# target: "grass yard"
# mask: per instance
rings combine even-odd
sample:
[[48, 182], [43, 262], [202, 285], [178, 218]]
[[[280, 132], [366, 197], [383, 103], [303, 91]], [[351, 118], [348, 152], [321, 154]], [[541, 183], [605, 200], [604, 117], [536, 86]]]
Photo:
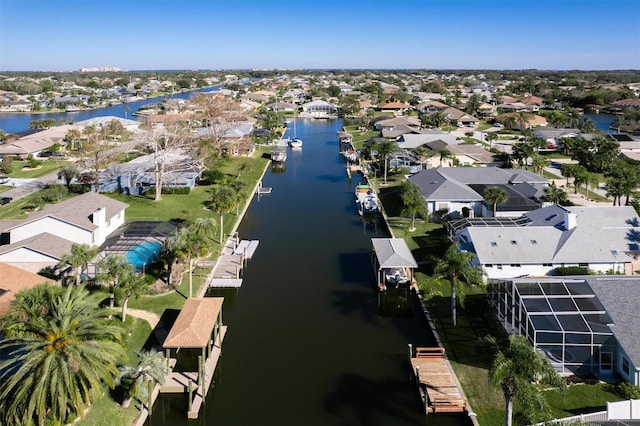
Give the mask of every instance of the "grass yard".
[[65, 166], [66, 165], [71, 163], [67, 161], [55, 160], [42, 160], [40, 166], [34, 169], [30, 169], [27, 167], [28, 163], [27, 161], [13, 161], [13, 171], [8, 175], [13, 178], [39, 178], [50, 174]]

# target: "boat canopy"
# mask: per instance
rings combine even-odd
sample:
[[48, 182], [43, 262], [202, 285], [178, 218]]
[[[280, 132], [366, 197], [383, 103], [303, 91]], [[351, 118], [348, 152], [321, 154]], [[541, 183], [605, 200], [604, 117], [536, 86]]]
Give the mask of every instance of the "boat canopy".
[[417, 268], [418, 266], [413, 256], [404, 239], [396, 238], [372, 238], [373, 251], [375, 252], [378, 264], [381, 269], [392, 268]]

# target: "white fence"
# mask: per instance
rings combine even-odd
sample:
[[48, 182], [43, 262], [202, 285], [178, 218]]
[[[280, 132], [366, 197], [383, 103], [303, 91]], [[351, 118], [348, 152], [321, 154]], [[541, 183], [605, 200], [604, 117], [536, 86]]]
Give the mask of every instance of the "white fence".
[[627, 401], [611, 402], [607, 402], [607, 411], [584, 414], [538, 423], [531, 426], [540, 426], [557, 425], [577, 423], [585, 423], [605, 421], [626, 420], [640, 420], [640, 400], [625, 400]]

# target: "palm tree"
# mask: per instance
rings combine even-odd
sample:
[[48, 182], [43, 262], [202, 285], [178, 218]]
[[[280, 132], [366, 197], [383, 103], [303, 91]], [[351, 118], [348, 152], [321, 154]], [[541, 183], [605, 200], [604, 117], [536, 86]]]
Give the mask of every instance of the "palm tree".
[[137, 298], [141, 294], [142, 294], [147, 290], [149, 283], [147, 277], [141, 274], [131, 273], [122, 277], [118, 288], [123, 292], [122, 299], [122, 322], [126, 321], [127, 310], [129, 301], [132, 296]]
[[193, 260], [205, 254], [209, 245], [206, 240], [204, 229], [200, 228], [189, 228], [185, 227], [179, 229], [167, 242], [168, 247], [175, 255], [179, 260], [188, 260], [189, 282], [189, 297], [192, 297], [192, 282]]
[[549, 202], [556, 204], [565, 205], [568, 203], [568, 198], [566, 192], [562, 189], [557, 187], [553, 181], [549, 186], [545, 188], [544, 193], [544, 199]]
[[98, 263], [98, 271], [97, 280], [108, 284], [110, 288], [110, 309], [114, 308], [115, 289], [123, 279], [127, 279], [128, 275], [135, 273], [134, 268], [123, 256], [107, 256]]
[[417, 185], [408, 181], [403, 181], [401, 187], [402, 194], [401, 195], [403, 203], [403, 214], [407, 214], [411, 216], [411, 225], [409, 229], [410, 232], [415, 231], [415, 216], [426, 217], [426, 208], [425, 201], [421, 193], [420, 187]]
[[488, 187], [484, 190], [483, 196], [486, 201], [492, 204], [493, 208], [493, 215], [495, 218], [497, 209], [497, 204], [502, 203], [508, 200], [508, 195], [506, 191], [496, 186]]
[[499, 140], [498, 139], [498, 134], [495, 132], [487, 132], [486, 135], [486, 139], [489, 143], [490, 150], [492, 147], [493, 141]]
[[537, 153], [534, 153], [531, 158], [531, 165], [534, 173], [542, 175], [544, 170], [544, 168], [548, 167], [551, 163], [550, 159]]
[[437, 149], [437, 154], [439, 157], [440, 167], [442, 167], [443, 161], [446, 159], [450, 159], [455, 158], [455, 157], [452, 152], [445, 148], [441, 149]]
[[80, 244], [74, 243], [71, 248], [71, 252], [64, 255], [62, 257], [59, 265], [68, 265], [76, 268], [77, 274], [75, 278], [76, 286], [81, 282], [81, 275], [89, 261], [96, 257], [98, 253], [98, 247], [91, 248], [86, 244]]
[[545, 412], [545, 402], [544, 398], [534, 385], [534, 381], [544, 383], [556, 387], [564, 387], [564, 381], [556, 372], [546, 357], [541, 353], [535, 350], [524, 336], [517, 335], [509, 338], [507, 347], [497, 352], [494, 358], [489, 374], [490, 380], [495, 384], [499, 384], [502, 388], [505, 399], [505, 426], [512, 426], [513, 404], [516, 398], [524, 410], [525, 416], [529, 417], [528, 423], [534, 423], [532, 416]]
[[378, 154], [384, 163], [383, 168], [384, 166], [384, 184], [388, 183], [387, 182], [387, 173], [388, 155], [398, 150], [398, 146], [396, 142], [386, 139], [382, 141], [375, 144], [375, 148], [378, 152]]
[[63, 167], [58, 171], [58, 179], [63, 179], [65, 182], [65, 186], [69, 189], [73, 179], [79, 176], [79, 171], [76, 166], [72, 165], [67, 165]]
[[121, 405], [125, 408], [129, 406], [132, 399], [137, 397], [141, 400], [146, 400], [148, 396], [149, 383], [156, 384], [164, 384], [166, 376], [169, 372], [169, 368], [163, 354], [153, 350], [142, 352], [138, 354], [139, 359], [136, 366], [127, 365], [120, 368], [116, 383], [122, 387], [124, 391], [124, 398]]
[[503, 126], [504, 124], [505, 129], [509, 130], [513, 130], [513, 129], [517, 123], [516, 119], [513, 115], [509, 115], [502, 120]]
[[586, 193], [586, 198], [589, 199], [589, 189], [590, 187], [597, 190], [599, 186], [599, 182], [598, 175], [594, 173], [586, 173], [584, 181]]
[[232, 210], [235, 206], [237, 202], [237, 194], [231, 187], [218, 185], [213, 188], [211, 192], [211, 199], [209, 203], [210, 208], [215, 211], [220, 215], [220, 244], [224, 245], [223, 239], [224, 237], [224, 224], [223, 220], [224, 214]]
[[474, 257], [474, 253], [463, 251], [459, 251], [456, 245], [451, 245], [446, 251], [442, 259], [439, 259], [434, 269], [435, 274], [446, 277], [450, 283], [451, 287], [451, 301], [452, 321], [454, 326], [457, 326], [456, 304], [459, 300], [461, 307], [464, 307], [464, 289], [463, 284], [470, 285], [484, 285], [482, 268], [476, 264], [472, 266], [470, 262]]
[[194, 222], [190, 226], [190, 228], [196, 235], [201, 236], [210, 240], [213, 242], [217, 228], [217, 224], [214, 218], [203, 217], [201, 218], [196, 218]]
[[[6, 337], [0, 344], [0, 349], [9, 354], [0, 365], [0, 414], [3, 424], [64, 424], [76, 417], [81, 417], [85, 409], [102, 394], [104, 382], [113, 389], [118, 372], [117, 365], [127, 357], [121, 341], [121, 328], [107, 321], [108, 311], [99, 307], [105, 294], [96, 293], [91, 294], [83, 287], [70, 286], [65, 289], [55, 287], [34, 292], [22, 298], [20, 303], [13, 303], [2, 323], [21, 322], [22, 331], [18, 335], [3, 327]], [[45, 297], [40, 300], [29, 298], [38, 294]]]

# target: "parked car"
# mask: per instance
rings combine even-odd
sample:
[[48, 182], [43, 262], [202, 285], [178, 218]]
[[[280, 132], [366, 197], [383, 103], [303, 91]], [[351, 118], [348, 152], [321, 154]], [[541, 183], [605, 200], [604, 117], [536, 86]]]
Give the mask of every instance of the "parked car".
[[4, 205], [7, 204], [13, 200], [13, 198], [11, 197], [0, 197], [0, 205]]
[[8, 183], [10, 178], [9, 177], [4, 175], [0, 175], [0, 184], [4, 184]]

